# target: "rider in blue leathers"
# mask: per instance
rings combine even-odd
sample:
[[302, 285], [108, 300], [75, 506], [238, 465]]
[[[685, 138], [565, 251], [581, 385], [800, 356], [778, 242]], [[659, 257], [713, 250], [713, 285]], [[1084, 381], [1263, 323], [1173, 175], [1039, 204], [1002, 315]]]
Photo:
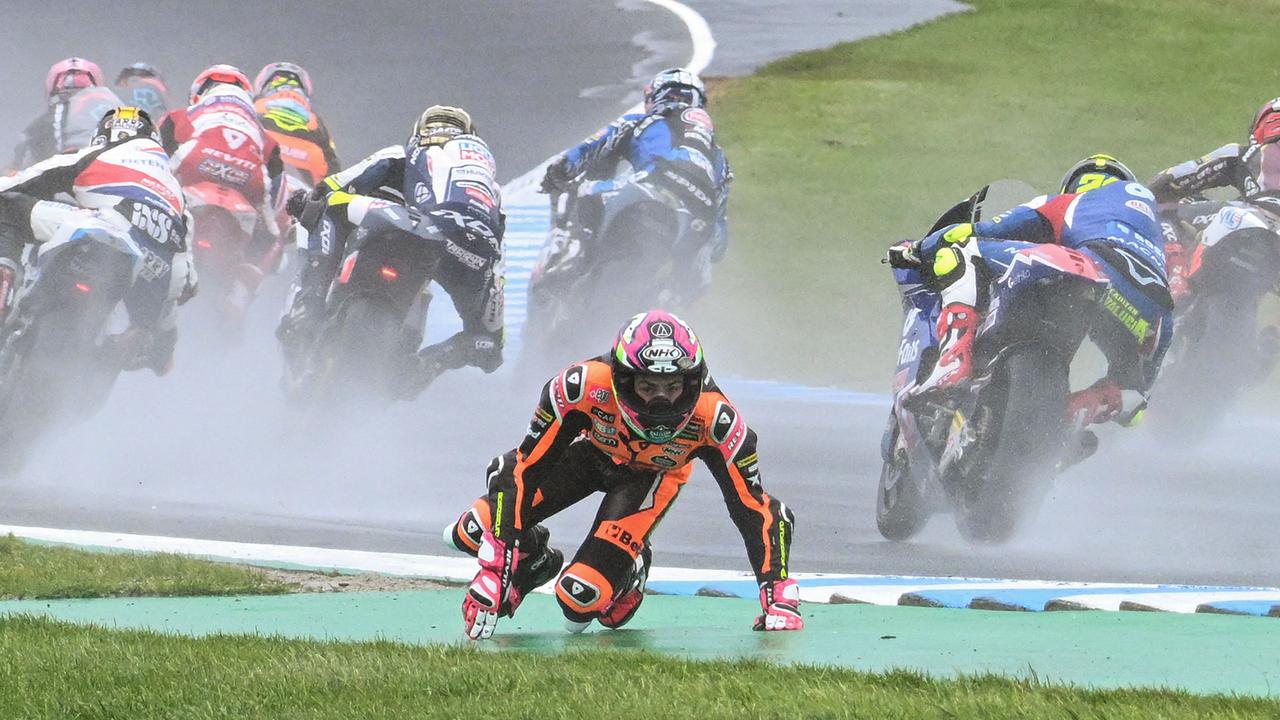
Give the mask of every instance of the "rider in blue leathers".
[[[590, 236], [597, 228], [607, 194], [629, 183], [643, 180], [658, 183], [674, 193], [695, 213], [715, 218], [708, 262], [717, 262], [723, 257], [728, 243], [726, 207], [732, 172], [720, 146], [715, 141], [714, 125], [706, 110], [706, 89], [697, 75], [678, 67], [659, 72], [645, 89], [644, 112], [624, 115], [591, 137], [557, 157], [546, 169], [541, 188], [546, 193], [568, 190], [581, 178], [588, 180], [579, 187], [578, 230]], [[626, 160], [632, 172], [616, 177], [619, 164]], [[704, 282], [709, 280], [709, 267], [703, 268]]]
[[938, 320], [939, 356], [930, 376], [911, 391], [917, 396], [945, 393], [971, 378], [973, 342], [982, 318], [987, 281], [1010, 266], [1016, 253], [1034, 243], [1053, 243], [1091, 255], [1108, 277], [1112, 286], [1103, 305], [1114, 322], [1095, 322], [1090, 336], [1108, 358], [1108, 375], [1089, 388], [1072, 394], [1068, 407], [1076, 427], [1113, 420], [1128, 426], [1138, 421], [1172, 336], [1172, 301], [1168, 292], [1162, 234], [1156, 218], [1156, 201], [1151, 191], [1136, 181], [1132, 172], [1112, 156], [1097, 154], [1075, 164], [1065, 176], [1059, 195], [1043, 196], [986, 221], [947, 226], [914, 243], [898, 245], [889, 252], [894, 265], [922, 267], [940, 293], [942, 307]]
[[504, 291], [503, 234], [505, 222], [493, 155], [476, 132], [469, 114], [459, 108], [433, 105], [420, 116], [406, 144], [387, 147], [349, 168], [326, 178], [308, 196], [301, 190], [289, 199], [289, 211], [307, 231], [300, 272], [289, 313], [283, 318], [277, 332], [288, 354], [306, 347], [322, 319], [326, 294], [343, 257], [346, 237], [355, 230], [346, 212], [353, 196], [367, 195], [401, 204], [419, 212], [435, 226], [441, 237], [441, 259], [435, 279], [449, 294], [463, 321], [463, 330], [444, 341], [420, 350], [424, 365], [452, 369], [471, 364], [490, 374], [502, 364]]

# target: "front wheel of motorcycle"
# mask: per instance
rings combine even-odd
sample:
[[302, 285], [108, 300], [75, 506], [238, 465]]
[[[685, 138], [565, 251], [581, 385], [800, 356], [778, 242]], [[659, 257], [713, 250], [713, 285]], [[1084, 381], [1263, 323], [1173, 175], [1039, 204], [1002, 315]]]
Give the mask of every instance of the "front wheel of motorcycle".
[[954, 513], [958, 531], [969, 541], [987, 544], [1000, 544], [1008, 541], [1027, 517], [1037, 511], [1052, 482], [1052, 474], [1062, 454], [1066, 436], [1066, 404], [1069, 391], [1069, 366], [1052, 348], [1031, 346], [1003, 358], [992, 380], [984, 389], [971, 422], [978, 422], [978, 442], [961, 466], [959, 502]]
[[876, 521], [879, 532], [885, 539], [893, 541], [904, 541], [913, 537], [922, 530], [930, 515], [921, 484], [912, 476], [905, 451], [897, 448], [892, 459], [883, 463], [877, 492]]

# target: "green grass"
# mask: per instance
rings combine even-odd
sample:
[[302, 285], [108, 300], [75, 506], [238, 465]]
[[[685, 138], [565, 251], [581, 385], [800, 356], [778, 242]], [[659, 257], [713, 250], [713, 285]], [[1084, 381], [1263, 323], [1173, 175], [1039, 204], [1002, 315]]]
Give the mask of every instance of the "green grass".
[[93, 553], [70, 548], [32, 544], [9, 535], [0, 538], [0, 599], [27, 598], [84, 598], [118, 596], [172, 596], [258, 594], [276, 594], [290, 591], [290, 586], [269, 580], [245, 567], [201, 561], [172, 554]]
[[741, 373], [887, 390], [902, 320], [898, 296], [887, 267], [878, 263], [888, 243], [922, 234], [942, 210], [992, 179], [1013, 176], [1050, 191], [1070, 164], [1095, 151], [1115, 153], [1143, 177], [1232, 141], [1242, 141], [1255, 109], [1280, 91], [1280, 44], [1275, 41], [1278, 0], [972, 0], [975, 11], [952, 16], [893, 35], [794, 56], [769, 65], [750, 77], [731, 80], [713, 96], [712, 111], [738, 179], [731, 200], [732, 247], [709, 298], [692, 312], [715, 355]]
[[659, 717], [728, 718], [772, 717], [953, 718], [1273, 718], [1280, 715], [1280, 703], [1259, 699], [1196, 696], [1164, 690], [1091, 691], [987, 676], [936, 681], [908, 671], [873, 674], [818, 667], [784, 667], [758, 661], [688, 661], [635, 652], [597, 650], [551, 655], [485, 651], [473, 647], [408, 645], [388, 642], [340, 643], [222, 635], [197, 639], [146, 632], [105, 630], [19, 616], [0, 620], [0, 657], [21, 659], [0, 664], [0, 718], [209, 718], [222, 717], [393, 718], [493, 716], [507, 718]]

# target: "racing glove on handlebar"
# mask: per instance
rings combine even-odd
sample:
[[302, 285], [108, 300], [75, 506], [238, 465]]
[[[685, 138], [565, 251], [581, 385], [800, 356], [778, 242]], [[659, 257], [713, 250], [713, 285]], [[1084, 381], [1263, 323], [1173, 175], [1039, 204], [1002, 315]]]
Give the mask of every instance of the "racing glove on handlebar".
[[498, 618], [503, 614], [510, 616], [520, 601], [512, 583], [518, 564], [518, 548], [515, 544], [509, 545], [486, 530], [483, 536], [477, 558], [481, 568], [468, 587], [462, 606], [465, 632], [471, 640], [490, 639], [496, 626]]
[[573, 183], [573, 176], [569, 171], [567, 158], [561, 154], [547, 168], [542, 179], [539, 190], [542, 194], [550, 194], [568, 189]]
[[760, 598], [763, 614], [756, 618], [753, 629], [757, 631], [789, 631], [804, 629], [804, 622], [799, 610], [800, 601], [798, 584], [791, 578], [779, 581], [766, 581], [760, 585]]
[[919, 267], [921, 262], [919, 245], [921, 241], [904, 241], [889, 248], [887, 252], [886, 260], [893, 269], [910, 269]]

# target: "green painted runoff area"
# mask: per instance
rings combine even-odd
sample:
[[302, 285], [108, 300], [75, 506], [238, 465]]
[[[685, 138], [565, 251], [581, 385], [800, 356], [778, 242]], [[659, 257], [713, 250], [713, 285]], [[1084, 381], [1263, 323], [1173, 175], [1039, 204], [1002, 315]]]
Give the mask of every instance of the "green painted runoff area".
[[[577, 636], [566, 634], [555, 598], [537, 593], [526, 600], [515, 619], [503, 619], [489, 648], [549, 653], [578, 648], [638, 649], [696, 659], [743, 657], [789, 663], [832, 665], [867, 671], [908, 668], [943, 677], [987, 672], [1098, 688], [1159, 687], [1201, 692], [1280, 697], [1280, 623], [1265, 618], [1126, 612], [1065, 612], [1027, 613], [849, 605], [806, 605], [806, 630], [799, 633], [756, 633], [749, 628], [759, 606], [752, 600], [650, 596], [632, 624], [618, 632], [596, 629]], [[148, 629], [190, 635], [229, 633], [341, 640], [385, 639], [417, 644], [462, 642], [459, 590], [310, 594], [200, 598], [131, 598], [76, 600], [28, 600], [0, 602], [0, 615], [23, 613], [109, 627]]]

